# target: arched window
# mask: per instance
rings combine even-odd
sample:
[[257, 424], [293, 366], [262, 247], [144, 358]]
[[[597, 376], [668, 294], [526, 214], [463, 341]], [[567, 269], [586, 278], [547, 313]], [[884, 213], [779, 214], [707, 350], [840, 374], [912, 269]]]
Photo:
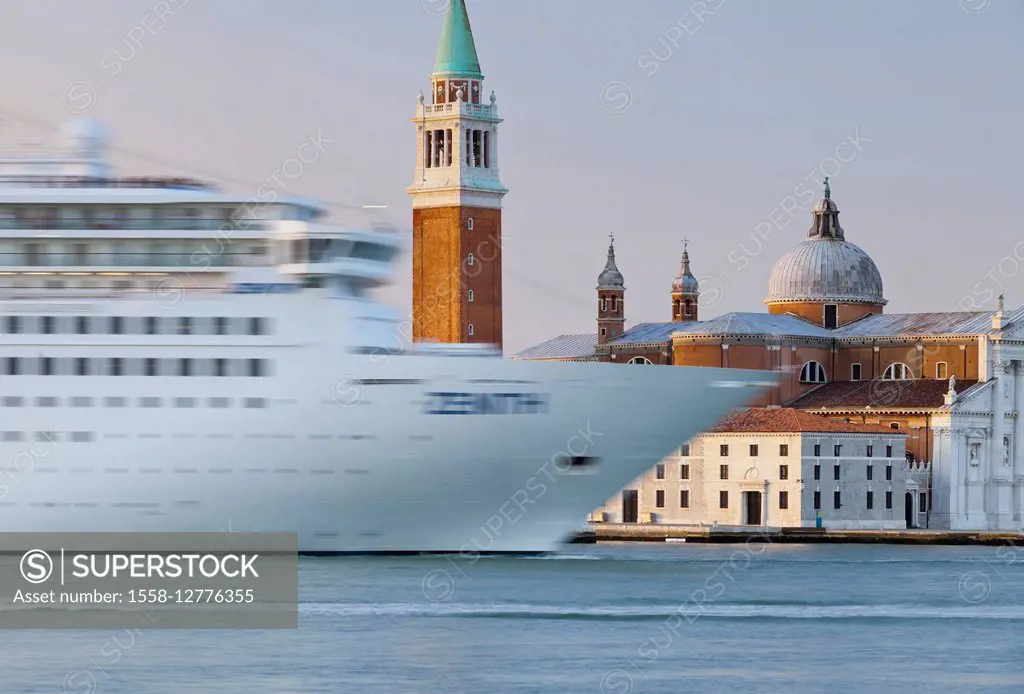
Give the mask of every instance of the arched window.
[[909, 367], [902, 363], [893, 363], [887, 367], [883, 374], [882, 379], [885, 380], [910, 380], [914, 378], [912, 373]]
[[600, 301], [600, 310], [603, 312], [607, 310], [607, 301], [606, 297], [602, 297]]
[[470, 253], [467, 258], [467, 265], [472, 266], [475, 264], [475, 259], [474, 254]]
[[617, 310], [618, 304], [618, 298], [615, 296], [613, 296], [611, 302], [611, 309], [613, 312]]
[[474, 290], [470, 289], [469, 291], [468, 289], [468, 294], [467, 298], [469, 303], [473, 303], [475, 298]]
[[805, 363], [801, 370], [799, 379], [801, 383], [823, 383], [827, 382], [824, 368], [818, 361], [810, 361]]
[[475, 332], [473, 324], [469, 324], [468, 327], [468, 336], [474, 336], [474, 332]]
[[635, 357], [628, 362], [628, 364], [635, 365], [652, 365], [652, 362], [648, 359], [644, 357]]
[[467, 228], [470, 232], [474, 230], [474, 220], [471, 216], [467, 221]]

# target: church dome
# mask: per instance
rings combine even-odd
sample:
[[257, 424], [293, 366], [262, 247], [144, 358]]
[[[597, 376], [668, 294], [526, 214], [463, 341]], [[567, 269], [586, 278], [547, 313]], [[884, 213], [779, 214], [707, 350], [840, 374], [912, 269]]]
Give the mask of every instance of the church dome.
[[773, 268], [770, 279], [767, 303], [796, 302], [863, 303], [884, 305], [882, 278], [876, 265], [867, 253], [857, 246], [842, 239], [818, 237], [804, 241], [784, 254]]
[[813, 212], [813, 224], [808, 234], [808, 239], [786, 252], [775, 265], [770, 276], [767, 304], [786, 303], [861, 303], [881, 306], [885, 304], [881, 274], [871, 257], [859, 247], [845, 240], [845, 234], [839, 223], [839, 209], [830, 196], [830, 189], [826, 178], [825, 196], [816, 206]]

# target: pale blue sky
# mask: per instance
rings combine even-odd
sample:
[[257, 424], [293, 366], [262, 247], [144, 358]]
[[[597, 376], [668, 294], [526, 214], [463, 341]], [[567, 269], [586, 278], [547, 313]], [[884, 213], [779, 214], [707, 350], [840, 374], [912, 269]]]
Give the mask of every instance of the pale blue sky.
[[[595, 278], [603, 266], [608, 232], [616, 232], [620, 268], [627, 279], [627, 322], [668, 320], [670, 283], [678, 268], [682, 237], [690, 238], [694, 270], [708, 292], [705, 318], [729, 311], [762, 311], [768, 275], [779, 254], [802, 238], [809, 224], [806, 204], [791, 215], [777, 210], [788, 195], [802, 201], [800, 184], [825, 164], [849, 239], [871, 253], [882, 271], [890, 312], [949, 310], [987, 299], [1004, 285], [1009, 306], [1024, 304], [1024, 245], [1020, 208], [1024, 149], [1024, 2], [985, 0], [959, 0], [778, 0], [706, 0], [716, 13], [696, 19], [692, 0], [468, 0], [487, 86], [496, 90], [503, 116], [501, 175], [510, 192], [505, 201], [505, 329], [507, 354], [558, 333], [595, 330]], [[0, 95], [0, 147], [40, 138], [84, 103], [81, 81], [96, 89], [90, 114], [108, 122], [122, 172], [180, 171], [220, 179], [226, 188], [249, 194], [317, 130], [335, 142], [295, 183], [295, 192], [341, 204], [387, 203], [387, 217], [407, 233], [412, 213], [404, 190], [413, 176], [413, 114], [418, 90], [426, 87], [442, 25], [434, 10], [445, 0], [291, 0], [166, 0], [178, 12], [160, 21], [157, 0], [5, 0], [0, 11], [0, 62], [5, 66]], [[411, 280], [408, 255], [381, 299], [408, 313]], [[363, 213], [338, 206], [335, 220], [365, 223]], [[752, 239], [772, 216], [780, 226], [759, 244]], [[140, 35], [141, 49], [124, 42]]]

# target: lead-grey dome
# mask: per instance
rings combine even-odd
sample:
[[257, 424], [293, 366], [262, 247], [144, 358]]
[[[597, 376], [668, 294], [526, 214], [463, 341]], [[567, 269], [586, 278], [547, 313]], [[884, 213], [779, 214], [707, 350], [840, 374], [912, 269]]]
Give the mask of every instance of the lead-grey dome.
[[606, 266], [599, 275], [597, 289], [624, 289], [624, 279], [615, 262], [614, 237], [609, 246]]
[[812, 227], [808, 233], [808, 239], [786, 252], [775, 265], [770, 276], [767, 304], [797, 302], [861, 303], [877, 305], [885, 305], [881, 275], [873, 260], [864, 250], [845, 240], [845, 234], [839, 223], [839, 209], [830, 196], [830, 190], [826, 180], [825, 197], [814, 207]]

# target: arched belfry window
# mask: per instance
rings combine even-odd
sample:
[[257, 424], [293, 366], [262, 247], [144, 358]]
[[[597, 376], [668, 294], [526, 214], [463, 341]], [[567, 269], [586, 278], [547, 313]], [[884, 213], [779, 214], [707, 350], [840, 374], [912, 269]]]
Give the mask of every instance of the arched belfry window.
[[910, 380], [914, 378], [911, 370], [906, 364], [900, 363], [893, 363], [887, 367], [883, 374], [882, 379], [885, 380]]
[[628, 364], [635, 365], [652, 365], [652, 362], [648, 359], [644, 357], [635, 357], [628, 362]]
[[819, 362], [811, 360], [804, 364], [801, 370], [799, 379], [801, 383], [826, 383], [827, 379], [824, 367]]

